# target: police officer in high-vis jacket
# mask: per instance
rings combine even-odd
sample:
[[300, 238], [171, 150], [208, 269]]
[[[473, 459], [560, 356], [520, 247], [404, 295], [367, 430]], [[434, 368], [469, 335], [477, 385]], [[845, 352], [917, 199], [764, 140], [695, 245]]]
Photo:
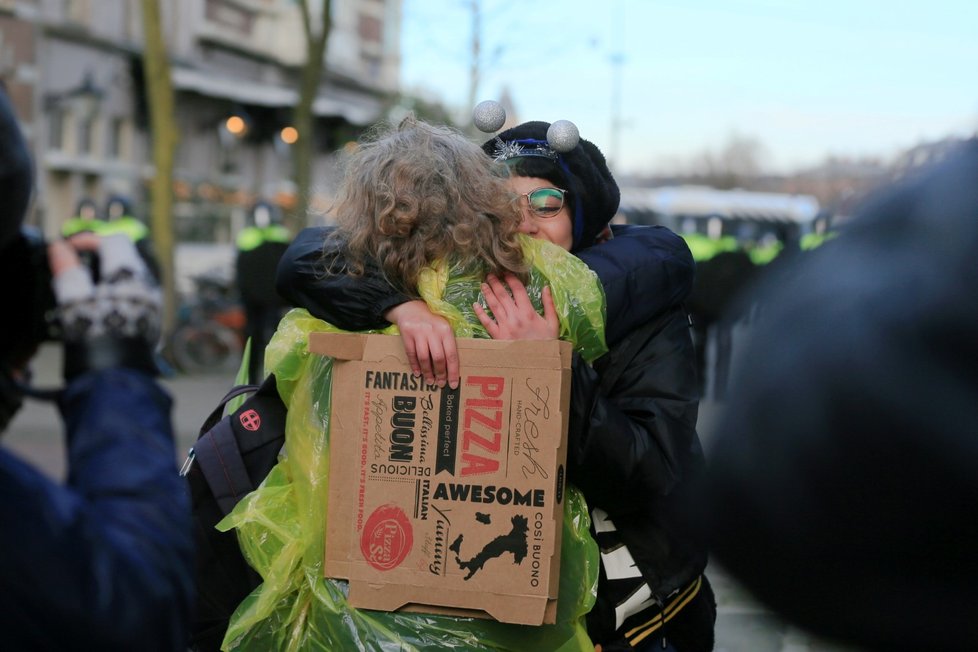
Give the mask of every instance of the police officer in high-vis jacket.
[[248, 226], [240, 232], [237, 239], [236, 280], [245, 310], [246, 324], [246, 336], [251, 339], [251, 355], [249, 361], [249, 374], [252, 382], [258, 382], [262, 376], [264, 350], [275, 331], [287, 305], [275, 289], [275, 276], [279, 260], [291, 241], [290, 233], [283, 225], [279, 208], [264, 201], [258, 201], [252, 209]]

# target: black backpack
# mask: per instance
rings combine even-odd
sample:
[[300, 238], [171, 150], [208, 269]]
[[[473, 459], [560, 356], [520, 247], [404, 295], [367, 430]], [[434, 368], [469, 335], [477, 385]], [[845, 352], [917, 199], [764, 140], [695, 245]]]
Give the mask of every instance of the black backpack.
[[[246, 562], [240, 550], [235, 532], [219, 532], [214, 526], [229, 513], [241, 498], [256, 488], [275, 465], [285, 439], [286, 408], [278, 394], [274, 375], [269, 375], [261, 385], [239, 385], [229, 391], [201, 427], [199, 437], [181, 471], [188, 483], [192, 504], [196, 559], [197, 598], [191, 626], [191, 648], [201, 652], [219, 650], [231, 615], [240, 602], [261, 582], [261, 578]], [[226, 416], [222, 416], [226, 402], [247, 393], [253, 393], [237, 410]]]

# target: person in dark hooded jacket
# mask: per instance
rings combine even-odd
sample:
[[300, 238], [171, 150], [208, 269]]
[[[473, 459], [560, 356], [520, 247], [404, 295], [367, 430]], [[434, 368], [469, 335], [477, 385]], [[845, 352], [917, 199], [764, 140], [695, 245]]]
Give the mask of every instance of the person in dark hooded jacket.
[[940, 163], [915, 172], [871, 201], [827, 243], [792, 260], [751, 294], [766, 305], [743, 352], [734, 388], [710, 440], [711, 462], [704, 494], [715, 557], [755, 596], [789, 621], [821, 636], [873, 650], [978, 650], [978, 516], [978, 263], [978, 139], [971, 138]]
[[[4, 288], [5, 316], [0, 322], [0, 431], [5, 430], [28, 394], [56, 398], [65, 423], [68, 477], [64, 483], [54, 481], [7, 449], [0, 449], [0, 644], [4, 650], [185, 650], [193, 588], [193, 561], [189, 501], [176, 470], [169, 397], [154, 380], [152, 352], [159, 326], [159, 295], [133, 245], [123, 236], [76, 236], [78, 247], [97, 246], [103, 279], [96, 287], [71, 245], [61, 240], [49, 247], [21, 227], [32, 189], [32, 164], [6, 95], [0, 90], [0, 269], [4, 279], [17, 279]], [[29, 385], [29, 361], [47, 333], [45, 315], [56, 303], [63, 343], [66, 386], [61, 391], [40, 393]]]
[[[530, 122], [506, 131], [484, 145], [484, 151], [511, 167], [511, 188], [519, 198], [524, 233], [549, 240], [580, 256], [598, 275], [607, 293], [609, 352], [592, 366], [574, 359], [569, 428], [568, 479], [582, 489], [592, 511], [594, 534], [602, 553], [597, 602], [588, 619], [588, 633], [603, 650], [649, 649], [683, 652], [713, 649], [715, 610], [714, 595], [703, 573], [707, 562], [706, 543], [684, 526], [688, 488], [703, 469], [703, 454], [695, 428], [698, 408], [695, 356], [683, 301], [689, 293], [694, 267], [683, 239], [662, 228], [608, 226], [619, 204], [619, 190], [599, 149], [585, 139], [558, 153], [547, 139], [549, 123]], [[329, 248], [323, 258], [324, 229], [302, 233], [283, 257], [278, 274], [278, 291], [292, 302], [341, 327], [355, 330], [382, 327], [390, 320], [405, 330], [397, 312], [406, 307], [424, 312], [424, 306], [391, 288], [378, 272], [352, 278], [342, 274], [342, 251]], [[500, 316], [506, 307], [514, 314], [522, 286], [513, 278], [489, 280], [483, 291], [494, 316], [483, 314], [483, 323], [493, 336], [518, 337], [518, 330]], [[436, 322], [442, 318], [430, 316], [427, 322], [413, 313], [414, 324]], [[546, 319], [535, 313], [518, 317], [525, 322]], [[431, 361], [422, 373], [435, 374]], [[437, 380], [451, 382], [451, 372]]]

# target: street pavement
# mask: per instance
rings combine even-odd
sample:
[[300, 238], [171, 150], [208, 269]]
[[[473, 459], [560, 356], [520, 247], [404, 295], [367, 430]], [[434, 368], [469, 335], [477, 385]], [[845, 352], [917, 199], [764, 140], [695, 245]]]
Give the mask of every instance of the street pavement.
[[[750, 595], [720, 568], [712, 564], [707, 572], [714, 587], [718, 603], [718, 617], [716, 631], [716, 652], [851, 652], [852, 648], [834, 646], [787, 625], [751, 599]], [[30, 400], [14, 420], [0, 444], [15, 451], [54, 478], [61, 479], [65, 473], [64, 449], [59, 418], [53, 406]], [[173, 422], [178, 442], [178, 458], [175, 463], [182, 463], [187, 451], [195, 440], [201, 423], [232, 384], [234, 378], [223, 375], [178, 376], [161, 380], [174, 398]], [[44, 345], [32, 368], [36, 386], [56, 386], [60, 379], [60, 349], [55, 345]], [[718, 412], [718, 404], [706, 400], [700, 407], [700, 432], [709, 431]], [[708, 452], [708, 440], [703, 443]]]

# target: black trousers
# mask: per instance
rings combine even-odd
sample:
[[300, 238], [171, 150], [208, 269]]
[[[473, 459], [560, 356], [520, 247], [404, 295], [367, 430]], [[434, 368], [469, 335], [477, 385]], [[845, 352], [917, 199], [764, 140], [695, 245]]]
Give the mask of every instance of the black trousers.
[[263, 369], [264, 352], [267, 345], [276, 330], [285, 310], [282, 306], [251, 302], [244, 302], [244, 308], [246, 321], [245, 328], [245, 336], [251, 339], [251, 353], [249, 361], [249, 383], [260, 383], [264, 376]]

